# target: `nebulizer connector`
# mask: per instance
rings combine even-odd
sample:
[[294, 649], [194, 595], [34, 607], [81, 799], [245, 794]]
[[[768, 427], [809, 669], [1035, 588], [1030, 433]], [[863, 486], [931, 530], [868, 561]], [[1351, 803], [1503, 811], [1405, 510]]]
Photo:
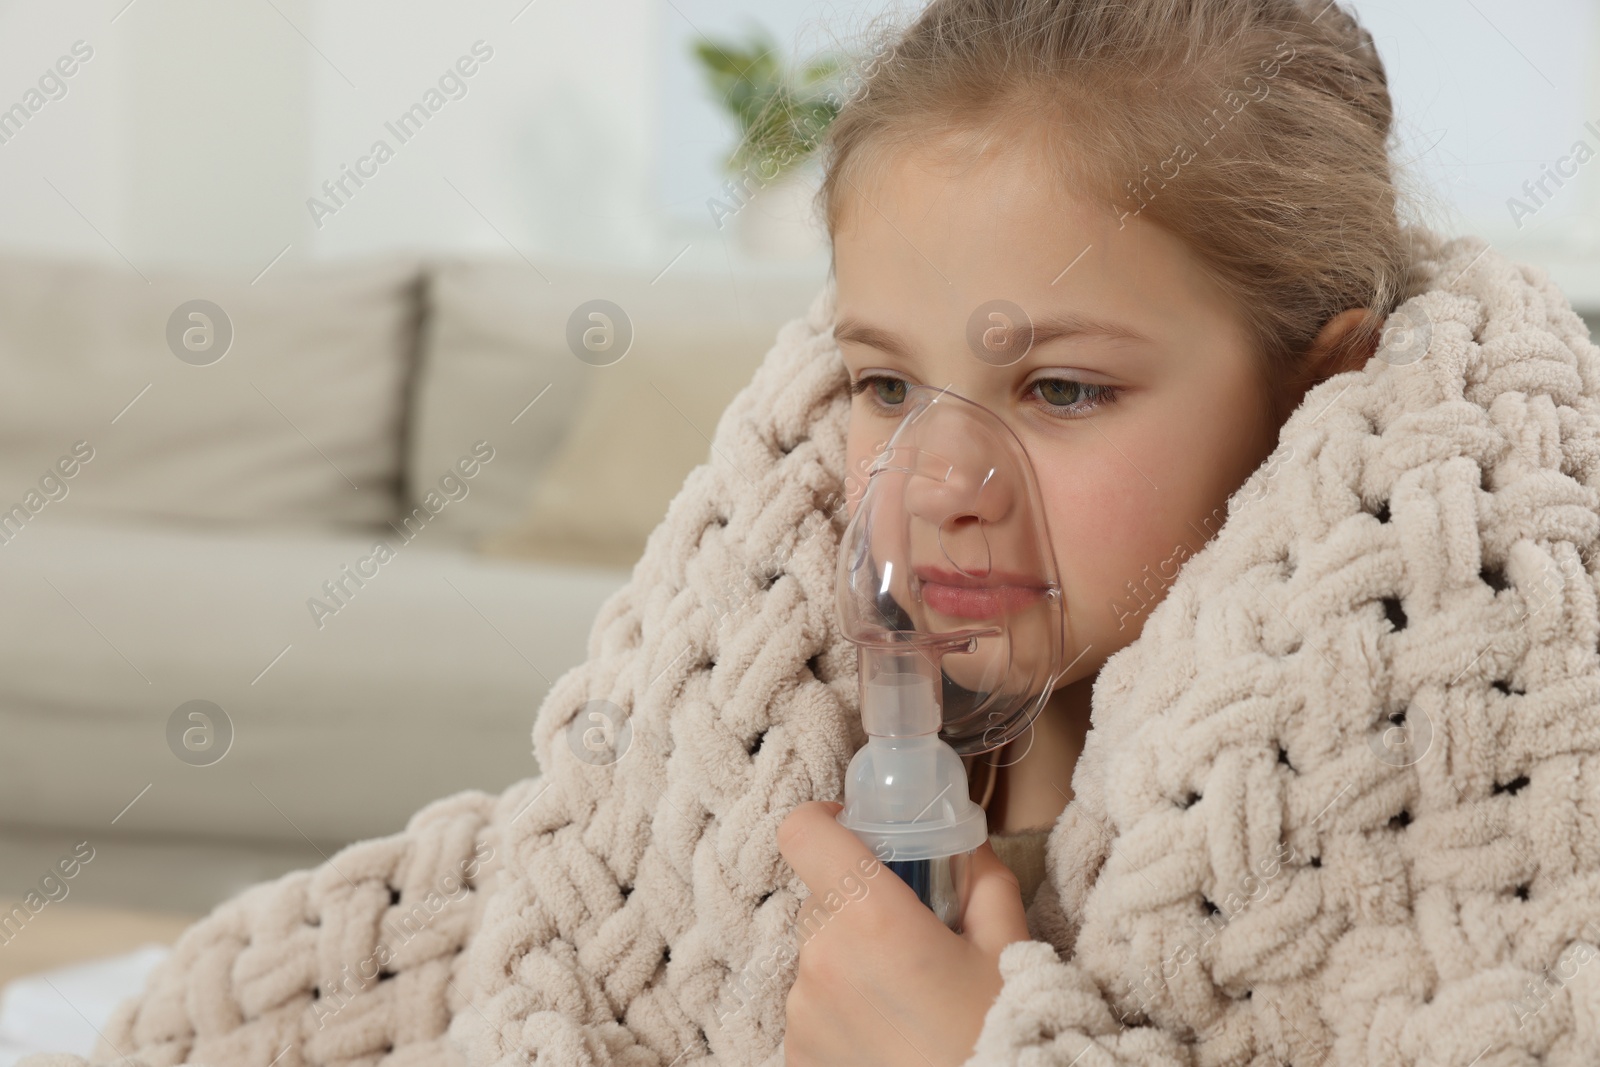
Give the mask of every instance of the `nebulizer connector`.
[[988, 409], [948, 389], [912, 385], [903, 404], [901, 421], [876, 458], [840, 546], [837, 604], [843, 632], [858, 647], [860, 711], [867, 743], [854, 754], [846, 772], [844, 806], [837, 816], [952, 929], [959, 930], [970, 891], [972, 855], [988, 837], [987, 813], [971, 799], [962, 755], [993, 751], [1024, 733], [1048, 699], [1065, 658], [1066, 618], [1037, 483], [1025, 450], [1010, 428]]

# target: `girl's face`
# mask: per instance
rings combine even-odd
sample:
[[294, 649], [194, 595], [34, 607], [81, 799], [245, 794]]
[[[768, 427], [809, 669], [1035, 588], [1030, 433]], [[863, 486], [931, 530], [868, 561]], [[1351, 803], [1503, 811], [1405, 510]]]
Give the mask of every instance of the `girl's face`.
[[[1223, 524], [1227, 498], [1267, 456], [1276, 442], [1265, 384], [1241, 317], [1179, 239], [1134, 215], [1125, 220], [1069, 195], [1028, 151], [1008, 152], [963, 169], [937, 166], [937, 145], [897, 158], [871, 186], [853, 187], [833, 240], [837, 301], [835, 334], [855, 388], [848, 434], [852, 516], [872, 460], [894, 430], [907, 383], [947, 387], [996, 413], [1022, 441], [1037, 477], [1066, 604], [1071, 668], [1058, 685], [1093, 676], [1109, 655], [1132, 642], [1181, 565]], [[1032, 347], [998, 351], [968, 340], [1004, 320], [987, 317], [996, 300], [1021, 308], [1034, 330]]]

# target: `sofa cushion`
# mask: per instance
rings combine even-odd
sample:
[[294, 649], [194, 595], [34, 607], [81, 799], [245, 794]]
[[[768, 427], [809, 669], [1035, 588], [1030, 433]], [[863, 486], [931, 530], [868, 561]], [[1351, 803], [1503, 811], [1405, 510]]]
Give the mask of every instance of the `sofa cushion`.
[[[409, 508], [417, 507], [473, 441], [488, 440], [496, 457], [471, 484], [471, 497], [444, 509], [431, 521], [447, 536], [471, 540], [489, 554], [619, 566], [632, 565], [689, 471], [710, 457], [709, 438], [723, 409], [750, 378], [783, 323], [802, 314], [824, 279], [794, 268], [730, 279], [726, 274], [542, 267], [547, 282], [523, 263], [457, 262], [437, 264], [430, 274], [429, 322], [417, 385], [415, 420], [407, 462]], [[627, 322], [609, 322], [574, 313], [596, 298], [621, 307]], [[579, 336], [615, 328], [617, 348], [578, 354]]]
[[[530, 487], [570, 431], [586, 383], [580, 363], [545, 337], [559, 313], [559, 303], [541, 291], [545, 284], [525, 265], [452, 260], [432, 264], [427, 275], [423, 337], [413, 390], [404, 479], [405, 511], [428, 525], [430, 542], [465, 546], [487, 531], [508, 525], [521, 515]], [[457, 463], [481, 440], [494, 456], [467, 485], [467, 495], [447, 508], [424, 508], [430, 491], [446, 497], [438, 484], [458, 470]]]
[[[411, 259], [300, 266], [281, 262], [257, 282], [220, 280], [214, 272], [143, 269], [144, 278], [125, 266], [7, 257], [0, 260], [0, 459], [0, 539], [8, 541], [56, 511], [172, 518], [269, 526], [370, 525], [391, 518], [398, 509], [402, 410], [415, 342], [420, 266]], [[193, 300], [207, 300], [224, 314], [201, 310], [189, 316]]]
[[[157, 523], [83, 522], [64, 515], [41, 537], [20, 537], [0, 554], [0, 699], [0, 820], [48, 830], [98, 826], [105, 833], [180, 836], [337, 843], [396, 832], [420, 805], [465, 788], [495, 791], [538, 771], [529, 740], [530, 723], [550, 684], [584, 660], [588, 633], [601, 604], [626, 581], [628, 572], [488, 559], [386, 534], [204, 532]], [[192, 701], [220, 707], [233, 734], [223, 748], [223, 720]], [[386, 562], [371, 562], [379, 538], [391, 548]], [[178, 746], [198, 750], [192, 763]]]

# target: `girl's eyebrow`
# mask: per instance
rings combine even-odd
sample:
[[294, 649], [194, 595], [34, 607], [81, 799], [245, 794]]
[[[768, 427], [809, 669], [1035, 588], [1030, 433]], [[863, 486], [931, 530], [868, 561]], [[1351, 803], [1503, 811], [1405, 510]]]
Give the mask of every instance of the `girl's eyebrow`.
[[[1033, 348], [1054, 340], [1096, 337], [1133, 342], [1151, 343], [1151, 338], [1119, 323], [1068, 314], [1049, 316], [1033, 320]], [[851, 342], [863, 344], [907, 360], [911, 358], [909, 346], [897, 335], [847, 315], [839, 320], [832, 332], [836, 342]]]

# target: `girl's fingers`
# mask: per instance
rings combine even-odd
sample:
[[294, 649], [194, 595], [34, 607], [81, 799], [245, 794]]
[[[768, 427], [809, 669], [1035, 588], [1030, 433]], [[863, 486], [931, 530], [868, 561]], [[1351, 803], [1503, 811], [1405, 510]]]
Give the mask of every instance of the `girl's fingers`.
[[866, 845], [848, 829], [837, 822], [836, 815], [844, 806], [836, 801], [810, 801], [798, 805], [781, 823], [776, 835], [780, 853], [807, 886], [813, 895], [820, 896], [830, 891], [847, 893], [864, 879], [874, 878], [880, 873], [886, 873]]
[[808, 801], [794, 808], [780, 825], [777, 833], [779, 852], [807, 886], [817, 905], [827, 907], [830, 913], [849, 911], [848, 926], [870, 916], [880, 922], [908, 920], [943, 930], [943, 925], [918, 899], [914, 891], [880, 861], [861, 839], [836, 820], [844, 805], [835, 801]]
[[1018, 880], [1015, 875], [996, 855], [990, 842], [986, 840], [974, 853], [971, 893], [962, 921], [963, 936], [975, 945], [992, 955], [997, 955], [1004, 946], [1015, 941], [1030, 939]]

